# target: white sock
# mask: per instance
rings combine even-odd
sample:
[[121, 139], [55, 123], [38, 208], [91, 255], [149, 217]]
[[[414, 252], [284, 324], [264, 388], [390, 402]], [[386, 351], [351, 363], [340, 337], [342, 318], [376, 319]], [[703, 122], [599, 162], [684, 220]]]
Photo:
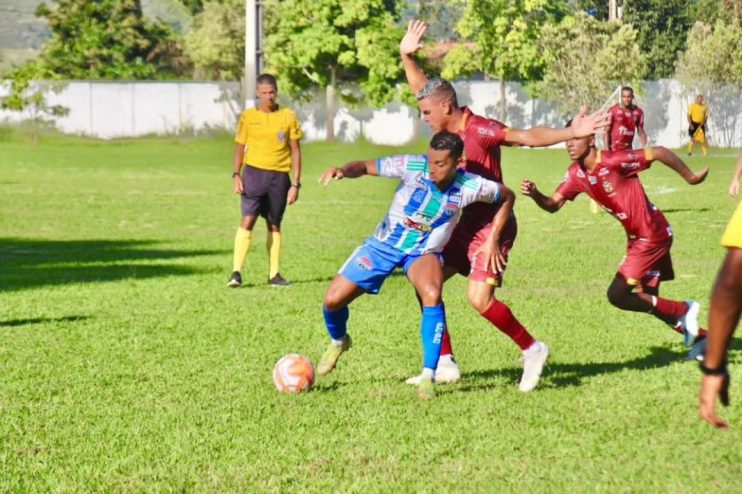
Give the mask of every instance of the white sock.
[[342, 337], [344, 338], [338, 340], [336, 339], [332, 339], [332, 341], [333, 345], [337, 347], [341, 347], [345, 342], [347, 338], [347, 336]]
[[424, 379], [429, 380], [433, 380], [434, 376], [434, 369], [427, 368], [423, 368], [421, 375], [421, 378]]
[[537, 340], [535, 340], [527, 349], [522, 351], [523, 355], [540, 352], [541, 348], [541, 342]]
[[439, 361], [438, 365], [444, 364], [444, 365], [453, 363], [453, 357], [450, 353], [449, 355], [441, 355]]

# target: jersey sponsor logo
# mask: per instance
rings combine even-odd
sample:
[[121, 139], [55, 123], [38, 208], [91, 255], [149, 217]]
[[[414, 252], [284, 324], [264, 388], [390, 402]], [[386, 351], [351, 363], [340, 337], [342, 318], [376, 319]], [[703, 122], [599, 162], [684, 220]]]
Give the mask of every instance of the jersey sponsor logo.
[[618, 131], [621, 136], [633, 136], [634, 134], [635, 133], [624, 126], [622, 124], [620, 127], [619, 125]]
[[493, 129], [489, 129], [484, 127], [478, 127], [476, 132], [480, 135], [491, 137], [495, 137], [495, 132]]
[[435, 217], [435, 215], [429, 214], [427, 214], [423, 212], [418, 211], [413, 214], [413, 217], [416, 222], [421, 223], [430, 223]]
[[455, 192], [448, 197], [448, 203], [451, 204], [459, 206], [461, 203], [462, 196], [461, 192]]
[[605, 180], [602, 184], [604, 191], [609, 195], [615, 192], [615, 190], [614, 186], [611, 181]]
[[425, 233], [432, 231], [432, 227], [429, 225], [421, 223], [415, 221], [409, 217], [405, 217], [405, 226], [413, 230], [419, 231]]
[[603, 168], [598, 172], [598, 176], [604, 176], [609, 174], [610, 172], [610, 170], [606, 168]]
[[367, 257], [366, 256], [362, 256], [358, 258], [357, 257], [356, 263], [357, 267], [362, 270], [367, 271], [371, 271], [373, 268], [373, 264], [371, 260]]
[[637, 169], [641, 167], [641, 163], [639, 162], [625, 162], [621, 164], [621, 168], [624, 169], [628, 170]]

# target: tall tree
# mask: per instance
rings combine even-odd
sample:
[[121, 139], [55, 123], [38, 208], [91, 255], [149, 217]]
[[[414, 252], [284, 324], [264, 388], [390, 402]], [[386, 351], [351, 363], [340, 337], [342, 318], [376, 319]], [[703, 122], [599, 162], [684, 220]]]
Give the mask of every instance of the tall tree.
[[687, 50], [679, 57], [676, 75], [689, 95], [703, 94], [708, 102], [710, 118], [719, 123], [715, 127], [721, 131], [719, 143], [732, 148], [735, 144], [733, 140], [738, 128], [742, 126], [740, 111], [742, 107], [742, 38], [739, 34], [742, 30], [742, 20], [728, 22], [719, 18], [713, 26], [697, 21], [687, 35]]
[[500, 82], [501, 119], [506, 119], [505, 80], [533, 81], [540, 77], [543, 66], [543, 61], [538, 44], [540, 33], [546, 25], [557, 22], [566, 14], [566, 4], [560, 1], [540, 0], [469, 0], [464, 3], [463, 15], [457, 25], [457, 31], [465, 42], [457, 44], [444, 58], [444, 77], [451, 78], [482, 72], [486, 77], [496, 77]]
[[647, 78], [654, 79], [672, 77], [678, 54], [685, 49], [685, 41], [690, 24], [688, 14], [688, 2], [684, 0], [624, 0], [622, 22], [633, 26], [639, 34], [638, 40], [641, 51], [647, 56], [648, 68]]
[[203, 11], [195, 16], [192, 29], [184, 38], [184, 51], [188, 58], [193, 61], [195, 68], [194, 77], [199, 79], [218, 80], [238, 80], [242, 77], [244, 69], [245, 43], [245, 0], [228, 0], [220, 2], [208, 1], [203, 4]]
[[[295, 95], [306, 95], [309, 90], [318, 87], [324, 89], [327, 112], [326, 137], [328, 141], [334, 140], [335, 97], [357, 102], [359, 97], [378, 107], [394, 99], [399, 93], [398, 83], [403, 76], [398, 51], [398, 44], [404, 32], [397, 24], [401, 5], [395, 0], [275, 0], [271, 0], [266, 7], [276, 9], [278, 22], [273, 22], [265, 43], [267, 68], [276, 74], [283, 90]], [[358, 82], [361, 94], [354, 92], [346, 83]]]
[[637, 33], [631, 25], [600, 21], [580, 12], [574, 17], [566, 17], [560, 24], [546, 26], [541, 33], [540, 44], [546, 65], [543, 80], [536, 85], [536, 94], [556, 103], [564, 116], [572, 114], [580, 107], [586, 105], [592, 109], [598, 108], [619, 84], [630, 82], [636, 86], [640, 85], [646, 71], [646, 61], [638, 46]]

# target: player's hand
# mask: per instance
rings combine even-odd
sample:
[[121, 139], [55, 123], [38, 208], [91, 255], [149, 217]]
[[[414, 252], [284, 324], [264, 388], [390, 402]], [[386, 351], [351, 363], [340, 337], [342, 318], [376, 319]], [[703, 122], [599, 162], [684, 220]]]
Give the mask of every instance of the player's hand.
[[533, 197], [538, 191], [536, 184], [531, 181], [527, 179], [523, 179], [521, 183], [521, 193], [529, 197]]
[[740, 186], [739, 180], [735, 177], [730, 184], [729, 189], [728, 191], [731, 196], [735, 197], [738, 195]]
[[244, 187], [242, 179], [240, 176], [235, 176], [233, 179], [234, 192], [237, 194], [242, 194], [244, 191]]
[[587, 115], [587, 108], [583, 106], [575, 117], [573, 117], [571, 127], [575, 138], [579, 138], [589, 136], [595, 134], [601, 129], [607, 126], [609, 122], [609, 113], [604, 109], [599, 110], [590, 115]]
[[499, 239], [495, 238], [491, 238], [480, 246], [473, 255], [477, 256], [481, 255], [485, 257], [485, 270], [488, 271], [491, 266], [493, 270], [499, 273], [504, 271], [507, 263], [503, 254], [500, 248]]
[[412, 54], [423, 48], [421, 40], [427, 28], [426, 24], [422, 21], [418, 20], [409, 20], [407, 31], [402, 39], [400, 43], [400, 54], [404, 56]]
[[321, 184], [326, 186], [332, 181], [336, 181], [344, 178], [344, 174], [342, 168], [332, 167], [326, 170], [322, 175], [319, 180]]
[[709, 171], [709, 167], [707, 165], [704, 169], [699, 172], [693, 174], [688, 178], [686, 180], [688, 184], [692, 185], [696, 185], [701, 183], [705, 180], [707, 175]]
[[299, 189], [296, 187], [291, 186], [289, 189], [287, 196], [287, 201], [288, 205], [290, 205], [294, 203], [298, 200], [299, 194]]
[[720, 376], [708, 375], [704, 375], [702, 379], [699, 395], [699, 409], [700, 417], [707, 422], [717, 428], [728, 429], [728, 424], [717, 414], [716, 407], [716, 402], [718, 398], [724, 406], [729, 406], [729, 395], [730, 377], [728, 373]]

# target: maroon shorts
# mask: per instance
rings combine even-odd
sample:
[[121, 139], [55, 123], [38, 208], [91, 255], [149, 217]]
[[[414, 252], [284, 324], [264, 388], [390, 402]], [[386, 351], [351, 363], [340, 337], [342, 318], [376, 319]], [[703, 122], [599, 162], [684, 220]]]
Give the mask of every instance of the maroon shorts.
[[261, 169], [245, 165], [242, 172], [243, 192], [241, 198], [241, 208], [242, 216], [262, 216], [272, 225], [280, 226], [287, 203], [287, 196], [291, 183], [288, 173]]
[[[481, 255], [475, 255], [476, 251], [486, 242], [492, 227], [490, 223], [483, 224], [479, 222], [475, 224], [470, 222], [462, 221], [456, 227], [443, 252], [445, 268], [455, 268], [458, 273], [468, 277], [472, 280], [484, 282], [494, 286], [501, 286], [503, 273], [497, 273], [494, 269], [494, 265], [485, 270], [486, 259]], [[501, 235], [500, 244], [501, 250], [506, 260], [509, 252], [513, 247], [517, 234], [517, 222], [515, 216], [511, 215]]]
[[657, 287], [660, 281], [669, 281], [675, 278], [670, 251], [672, 243], [672, 236], [663, 241], [649, 241], [641, 239], [629, 240], [627, 248], [627, 253], [619, 267], [618, 274], [626, 280], [628, 284], [644, 287]]

